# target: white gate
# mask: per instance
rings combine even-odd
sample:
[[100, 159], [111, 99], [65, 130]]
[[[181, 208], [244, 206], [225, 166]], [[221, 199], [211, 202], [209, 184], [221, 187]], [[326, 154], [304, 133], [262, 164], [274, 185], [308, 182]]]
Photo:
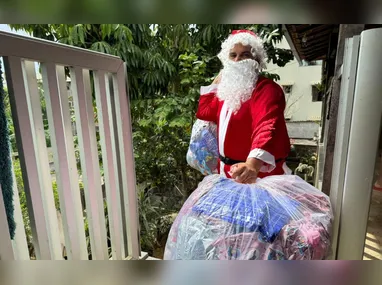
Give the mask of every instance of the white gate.
[[[52, 187], [52, 178], [46, 142], [38, 83], [42, 80], [42, 87], [45, 101], [60, 206], [67, 258], [72, 260], [89, 259], [87, 240], [89, 240], [92, 260], [139, 258], [140, 254], [135, 173], [129, 100], [127, 94], [125, 65], [120, 58], [47, 41], [0, 32], [0, 54], [4, 61], [6, 78], [12, 109], [12, 114], [21, 166], [36, 259], [63, 259], [58, 221]], [[16, 235], [13, 241], [10, 240], [4, 215], [4, 206], [0, 198], [1, 259], [29, 259], [17, 189], [15, 189], [15, 217], [17, 225]], [[76, 156], [75, 151], [79, 151], [86, 208], [82, 206]], [[78, 150], [75, 149], [72, 120], [74, 116], [78, 139]], [[75, 114], [70, 114], [69, 93], [73, 100]], [[70, 88], [67, 88], [67, 78], [65, 69], [70, 71]], [[104, 218], [104, 200], [107, 204], [108, 219]], [[96, 95], [96, 112], [93, 107], [92, 94]], [[101, 174], [99, 158], [102, 157], [104, 175]], [[103, 179], [107, 199], [103, 198], [102, 183]], [[85, 235], [85, 220], [88, 225], [88, 236]], [[98, 143], [101, 147], [101, 156], [98, 152]], [[110, 235], [107, 235], [107, 221]], [[41, 80], [39, 76], [39, 67], [41, 71]], [[99, 130], [99, 141], [96, 135]], [[98, 125], [94, 121], [98, 117]]]
[[332, 179], [330, 195], [335, 212], [335, 219], [333, 241], [334, 259], [361, 260], [363, 256], [371, 198], [378, 143], [381, 133], [382, 101], [382, 82], [381, 77], [382, 69], [381, 65], [382, 59], [381, 51], [382, 47], [382, 29], [373, 29], [362, 32], [362, 34], [346, 41], [339, 108], [335, 151], [334, 155]]

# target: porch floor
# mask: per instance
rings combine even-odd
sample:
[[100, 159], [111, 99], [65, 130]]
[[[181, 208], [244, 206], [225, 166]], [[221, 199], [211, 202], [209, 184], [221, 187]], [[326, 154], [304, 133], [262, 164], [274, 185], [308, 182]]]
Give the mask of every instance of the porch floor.
[[363, 260], [382, 260], [382, 191], [373, 191], [368, 224], [367, 234], [365, 243], [364, 256]]

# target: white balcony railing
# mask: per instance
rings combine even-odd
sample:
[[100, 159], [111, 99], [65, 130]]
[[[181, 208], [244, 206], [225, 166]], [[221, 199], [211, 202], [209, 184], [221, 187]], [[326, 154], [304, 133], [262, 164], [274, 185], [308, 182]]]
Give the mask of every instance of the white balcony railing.
[[[10, 100], [18, 150], [25, 189], [15, 189], [14, 194], [15, 217], [17, 225], [15, 238], [11, 241], [8, 233], [2, 194], [0, 190], [0, 259], [29, 259], [24, 228], [18, 196], [19, 191], [25, 191], [36, 259], [52, 260], [63, 259], [60, 233], [52, 187], [52, 178], [46, 142], [37, 77], [40, 68], [53, 157], [53, 161], [58, 191], [65, 247], [68, 259], [77, 260], [90, 258], [86, 239], [90, 239], [91, 258], [96, 260], [136, 258], [140, 256], [134, 159], [132, 145], [132, 135], [129, 103], [127, 94], [125, 65], [122, 60], [116, 57], [42, 40], [0, 32], [0, 55], [4, 60], [6, 79]], [[78, 147], [86, 207], [81, 201], [79, 182], [80, 178], [77, 165], [65, 69], [70, 71], [70, 94], [73, 98], [76, 130], [78, 137]], [[95, 94], [99, 129], [99, 141], [97, 141], [92, 95]], [[100, 167], [97, 143], [101, 144], [101, 154], [104, 173], [102, 178]], [[84, 216], [89, 228], [88, 237], [85, 233]], [[104, 212], [104, 200], [107, 204], [107, 221]], [[106, 196], [103, 197], [102, 184], [103, 179]], [[109, 237], [106, 231], [108, 221]]]

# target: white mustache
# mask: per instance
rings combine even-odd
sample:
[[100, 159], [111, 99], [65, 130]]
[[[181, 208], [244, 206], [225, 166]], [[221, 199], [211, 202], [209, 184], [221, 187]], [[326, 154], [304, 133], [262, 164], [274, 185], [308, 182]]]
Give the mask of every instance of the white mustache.
[[256, 60], [250, 59], [244, 59], [246, 60], [237, 61], [237, 62], [230, 60], [226, 61], [224, 64], [224, 69], [236, 69], [240, 70], [244, 69], [255, 70], [259, 70], [260, 67], [258, 62]]
[[251, 96], [253, 90], [256, 84], [257, 79], [259, 72], [258, 70], [259, 66], [258, 62], [252, 59], [247, 59], [240, 61], [236, 62], [232, 61], [226, 63], [222, 71], [222, 76], [221, 81], [218, 88], [218, 98], [225, 101], [228, 105], [233, 111], [237, 111], [240, 107], [242, 102], [247, 101]]
[[222, 79], [228, 75], [231, 79], [235, 79], [234, 78], [238, 80], [244, 76], [246, 76], [250, 74], [257, 73], [259, 72], [259, 64], [257, 61], [250, 59], [246, 59], [248, 60], [244, 60], [236, 62], [232, 61], [229, 63], [225, 64], [223, 69], [222, 72]]

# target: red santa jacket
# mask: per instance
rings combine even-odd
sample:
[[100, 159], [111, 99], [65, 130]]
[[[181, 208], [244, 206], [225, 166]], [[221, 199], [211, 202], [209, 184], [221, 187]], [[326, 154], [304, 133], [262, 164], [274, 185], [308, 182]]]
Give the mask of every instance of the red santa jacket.
[[[226, 105], [216, 97], [217, 85], [213, 85], [201, 88], [201, 95], [197, 112], [196, 117], [202, 120], [215, 122], [218, 126], [218, 135], [219, 151], [221, 156], [227, 158], [238, 161], [246, 161], [248, 157], [258, 158], [264, 162], [264, 166], [261, 168], [259, 176], [260, 178], [271, 175], [278, 175], [283, 174], [288, 171], [285, 162], [290, 150], [290, 141], [288, 135], [284, 116], [285, 104], [285, 99], [283, 91], [280, 86], [271, 80], [260, 76], [252, 95], [251, 99], [243, 103], [240, 109], [235, 113], [228, 109]], [[219, 172], [224, 174], [229, 177], [230, 165], [225, 164], [219, 160]]]

